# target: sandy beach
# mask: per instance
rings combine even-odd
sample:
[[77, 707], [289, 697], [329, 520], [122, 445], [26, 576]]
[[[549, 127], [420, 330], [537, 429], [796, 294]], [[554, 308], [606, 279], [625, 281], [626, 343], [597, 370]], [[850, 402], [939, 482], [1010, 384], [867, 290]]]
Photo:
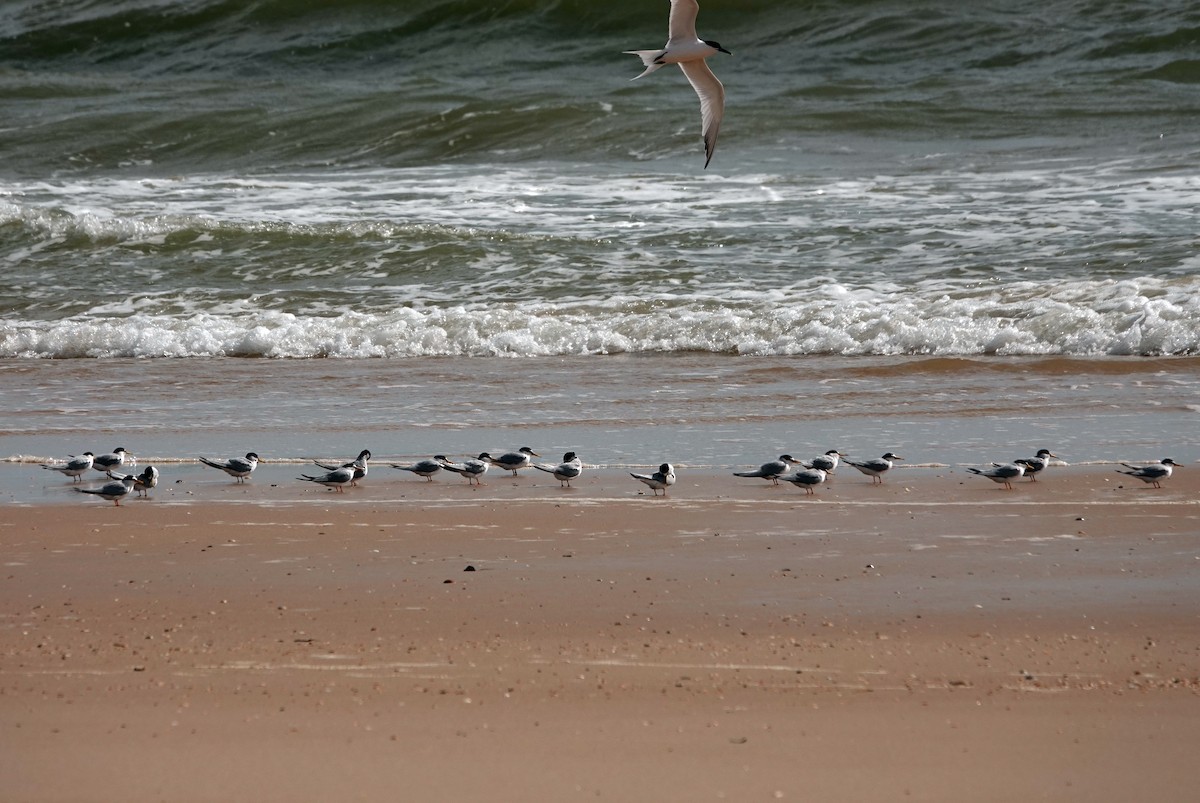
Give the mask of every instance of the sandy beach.
[[381, 478], [341, 496], [320, 489], [294, 504], [243, 503], [224, 485], [214, 498], [67, 504], [7, 509], [0, 536], [4, 556], [0, 637], [0, 798], [25, 801], [565, 800], [1191, 800], [1200, 774], [1191, 758], [1200, 733], [1200, 547], [1200, 472], [1183, 469], [1160, 491], [1102, 468], [1067, 468], [1009, 491], [956, 469], [909, 471], [876, 488], [846, 469], [810, 499], [792, 487], [711, 474], [685, 475], [667, 498], [649, 498], [615, 472], [594, 474], [569, 491], [538, 477], [490, 477], [483, 489]]
[[[677, 68], [645, 76], [632, 51], [674, 41], [690, 5], [638, 0], [545, 3], [47, 1], [10, 3], [0, 15], [0, 233], [0, 803], [693, 802], [698, 801], [1192, 803], [1200, 783], [1200, 274], [1196, 2], [939, 4], [918, 14], [898, 3], [703, 2], [695, 33], [724, 43], [708, 64], [726, 89], [699, 97]], [[457, 462], [524, 447], [552, 466], [574, 451], [586, 467], [571, 489], [542, 472], [426, 481], [390, 467], [442, 455]], [[806, 461], [833, 450], [856, 461], [903, 455], [881, 486], [846, 466], [814, 492], [731, 475], [787, 454]], [[149, 498], [99, 499], [106, 474], [88, 467], [79, 482], [49, 467], [120, 451], [161, 473]], [[968, 471], [1045, 451], [1057, 464], [1009, 490]], [[369, 476], [341, 494], [300, 478], [371, 452]], [[1115, 470], [1168, 458], [1182, 467], [1159, 489]], [[629, 477], [666, 463], [680, 476], [664, 499]], [[199, 462], [260, 457], [246, 483]]]

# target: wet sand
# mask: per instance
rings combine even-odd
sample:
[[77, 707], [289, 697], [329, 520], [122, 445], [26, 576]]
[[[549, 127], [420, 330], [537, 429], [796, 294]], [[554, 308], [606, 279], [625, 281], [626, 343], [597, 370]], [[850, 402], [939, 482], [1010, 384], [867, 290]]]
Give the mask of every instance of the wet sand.
[[513, 480], [495, 474], [477, 491], [448, 480], [404, 482], [374, 471], [363, 488], [339, 495], [319, 489], [279, 504], [261, 499], [269, 486], [212, 485], [197, 497], [162, 488], [148, 501], [7, 507], [0, 530], [3, 576], [0, 628], [0, 799], [29, 801], [560, 800], [1080, 800], [1191, 800], [1200, 775], [1193, 758], [1200, 723], [1200, 470], [1182, 469], [1159, 491], [1105, 469], [1066, 468], [1010, 491], [952, 469], [899, 472], [880, 488], [847, 469], [810, 499], [795, 488], [713, 474], [686, 474], [666, 499], [648, 497], [618, 471], [595, 473], [571, 491], [533, 475]]

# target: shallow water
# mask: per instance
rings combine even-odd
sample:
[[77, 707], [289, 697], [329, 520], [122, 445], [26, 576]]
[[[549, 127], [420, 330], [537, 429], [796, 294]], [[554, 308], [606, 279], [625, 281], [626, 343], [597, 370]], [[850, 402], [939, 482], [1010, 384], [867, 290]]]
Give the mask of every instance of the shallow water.
[[894, 450], [915, 466], [978, 464], [1030, 455], [1044, 446], [1072, 464], [1172, 457], [1184, 463], [1200, 460], [1200, 363], [1197, 359], [931, 358], [734, 358], [696, 354], [563, 359], [275, 360], [237, 359], [0, 361], [0, 402], [6, 410], [0, 441], [7, 487], [48, 480], [35, 463], [87, 450], [100, 454], [121, 445], [145, 462], [175, 463], [255, 451], [269, 461], [303, 461], [316, 456], [351, 459], [363, 447], [373, 451], [376, 463], [442, 453], [460, 456], [532, 446], [548, 463], [572, 449], [590, 465], [606, 468], [655, 465], [664, 460], [698, 469], [754, 465], [785, 452], [807, 458], [832, 447], [861, 458]]
[[0, 233], [0, 357], [531, 357], [702, 352], [731, 355], [1186, 355], [1200, 353], [1200, 261], [1195, 223], [1200, 194], [1195, 45], [1200, 11], [1184, 2], [932, 4], [918, 14], [896, 2], [706, 3], [700, 20], [735, 51], [713, 66], [726, 83], [729, 109], [714, 164], [702, 171], [695, 97], [676, 69], [629, 81], [639, 68], [622, 50], [656, 45], [665, 29], [665, 3], [510, 3], [471, 10], [451, 2], [315, 4], [285, 0], [247, 3], [127, 0], [118, 4], [18, 2], [0, 22]]

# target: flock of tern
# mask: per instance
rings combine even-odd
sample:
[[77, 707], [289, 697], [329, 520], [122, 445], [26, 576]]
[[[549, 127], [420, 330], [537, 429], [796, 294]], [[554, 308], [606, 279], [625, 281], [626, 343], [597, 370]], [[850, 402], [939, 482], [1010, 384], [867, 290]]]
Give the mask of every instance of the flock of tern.
[[[431, 481], [442, 470], [462, 476], [472, 485], [480, 485], [490, 467], [511, 472], [515, 478], [521, 470], [530, 468], [551, 474], [565, 488], [582, 475], [584, 466], [576, 451], [566, 452], [558, 464], [544, 464], [533, 461], [540, 456], [529, 447], [493, 456], [486, 451], [458, 463], [441, 454], [409, 464], [389, 464], [395, 469], [409, 472]], [[878, 458], [855, 460], [833, 448], [811, 459], [799, 460], [786, 453], [751, 470], [732, 472], [735, 477], [765, 479], [776, 485], [787, 481], [810, 495], [845, 463], [870, 478], [877, 485], [902, 457], [889, 450]], [[159, 471], [148, 465], [141, 474], [123, 474], [118, 470], [131, 463], [131, 456], [121, 447], [99, 457], [88, 451], [60, 463], [45, 464], [41, 467], [72, 478], [72, 484], [81, 482], [84, 475], [95, 469], [109, 479], [100, 488], [76, 488], [81, 493], [94, 495], [117, 504], [131, 493], [146, 495], [159, 482]], [[1058, 457], [1047, 449], [1041, 449], [1032, 457], [966, 469], [970, 472], [1012, 489], [1012, 482], [1024, 476], [1033, 482]], [[301, 474], [296, 480], [319, 484], [340, 493], [366, 477], [372, 453], [364, 448], [355, 459], [341, 463], [313, 462], [326, 473]], [[223, 471], [240, 483], [246, 482], [261, 462], [257, 452], [248, 452], [245, 456], [221, 460], [199, 457], [201, 464]], [[1139, 466], [1123, 463], [1119, 472], [1159, 488], [1179, 464], [1169, 457], [1155, 463]], [[678, 479], [672, 463], [664, 462], [652, 473], [630, 472], [630, 476], [648, 487], [654, 496], [663, 495]]]

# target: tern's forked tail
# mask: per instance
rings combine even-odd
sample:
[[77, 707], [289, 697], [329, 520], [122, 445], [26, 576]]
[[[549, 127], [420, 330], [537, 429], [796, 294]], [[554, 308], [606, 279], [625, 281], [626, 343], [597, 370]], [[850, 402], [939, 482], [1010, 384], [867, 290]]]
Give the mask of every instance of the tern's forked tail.
[[646, 69], [640, 74], [629, 80], [635, 80], [657, 70], [664, 66], [664, 62], [658, 61], [665, 53], [665, 50], [658, 50], [623, 51], [624, 53], [637, 56], [641, 59]]

